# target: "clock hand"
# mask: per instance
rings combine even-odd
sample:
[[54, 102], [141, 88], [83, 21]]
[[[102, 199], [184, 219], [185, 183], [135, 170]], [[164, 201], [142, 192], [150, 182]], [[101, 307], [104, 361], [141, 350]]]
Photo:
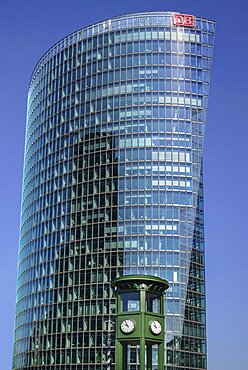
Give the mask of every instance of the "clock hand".
[[127, 321], [123, 322], [125, 323], [125, 326], [129, 328], [129, 325]]

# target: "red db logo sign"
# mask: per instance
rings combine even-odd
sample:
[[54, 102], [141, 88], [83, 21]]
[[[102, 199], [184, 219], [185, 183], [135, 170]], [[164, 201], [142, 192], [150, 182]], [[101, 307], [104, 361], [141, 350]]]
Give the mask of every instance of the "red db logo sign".
[[178, 26], [190, 27], [194, 27], [195, 23], [195, 17], [193, 15], [183, 14], [174, 14], [172, 17], [172, 21], [173, 25]]

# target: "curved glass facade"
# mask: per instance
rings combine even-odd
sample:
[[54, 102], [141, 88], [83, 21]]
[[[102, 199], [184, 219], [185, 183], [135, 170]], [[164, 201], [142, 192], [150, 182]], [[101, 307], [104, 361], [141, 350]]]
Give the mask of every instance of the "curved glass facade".
[[[166, 300], [166, 370], [189, 369], [206, 369], [206, 336], [202, 161], [202, 153], [214, 35], [214, 22], [196, 17], [194, 27], [174, 26], [170, 11], [127, 15], [104, 21], [76, 32], [60, 41], [46, 53], [36, 66], [31, 79], [28, 102], [23, 191], [13, 366], [15, 370], [33, 369], [46, 370], [98, 370], [106, 368], [108, 345], [108, 319], [115, 316], [115, 300], [109, 282], [117, 276], [136, 273], [156, 275], [171, 281]], [[111, 342], [112, 368], [114, 369], [114, 341]], [[129, 369], [139, 369], [134, 360]]]

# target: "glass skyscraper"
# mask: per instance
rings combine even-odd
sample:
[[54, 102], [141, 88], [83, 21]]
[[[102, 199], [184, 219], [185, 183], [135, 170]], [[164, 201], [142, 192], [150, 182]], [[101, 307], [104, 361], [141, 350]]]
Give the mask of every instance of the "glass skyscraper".
[[[115, 315], [115, 299], [109, 282], [117, 276], [132, 274], [151, 274], [170, 280], [170, 286], [166, 298], [166, 370], [193, 369], [206, 369], [206, 326], [202, 154], [215, 26], [213, 21], [169, 12], [152, 12], [126, 15], [106, 20], [80, 30], [66, 37], [53, 46], [39, 61], [32, 74], [28, 96], [28, 103], [22, 205], [13, 366], [14, 370], [106, 370], [108, 343], [108, 320]], [[130, 353], [130, 370], [140, 368]], [[112, 341], [112, 360], [111, 369], [115, 369], [114, 360], [114, 341]]]

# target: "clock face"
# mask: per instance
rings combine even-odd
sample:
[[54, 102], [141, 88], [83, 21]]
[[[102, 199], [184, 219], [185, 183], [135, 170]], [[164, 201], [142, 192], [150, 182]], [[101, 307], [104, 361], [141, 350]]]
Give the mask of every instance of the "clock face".
[[127, 320], [122, 321], [121, 325], [120, 328], [121, 326], [121, 331], [124, 333], [129, 334], [127, 333], [132, 333], [134, 331], [135, 325], [134, 321], [130, 319], [125, 319]]
[[150, 329], [152, 333], [157, 335], [161, 333], [162, 327], [159, 321], [155, 320], [154, 320], [150, 322]]

